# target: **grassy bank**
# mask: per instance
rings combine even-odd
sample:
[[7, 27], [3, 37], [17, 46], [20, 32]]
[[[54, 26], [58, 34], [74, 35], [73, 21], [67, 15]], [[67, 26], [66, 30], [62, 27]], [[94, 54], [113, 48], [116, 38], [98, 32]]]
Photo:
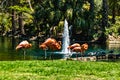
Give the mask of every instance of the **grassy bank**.
[[71, 61], [63, 61], [59, 60], [47, 61], [48, 60], [43, 61], [39, 60], [40, 61], [0, 61], [0, 80], [120, 80], [120, 62], [89, 62]]

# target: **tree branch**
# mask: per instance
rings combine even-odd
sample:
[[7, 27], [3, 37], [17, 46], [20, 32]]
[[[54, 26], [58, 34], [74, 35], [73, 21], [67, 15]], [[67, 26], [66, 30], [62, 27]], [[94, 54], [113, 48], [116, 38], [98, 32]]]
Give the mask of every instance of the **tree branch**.
[[28, 0], [28, 3], [30, 8], [32, 12], [34, 11], [31, 4], [30, 0]]

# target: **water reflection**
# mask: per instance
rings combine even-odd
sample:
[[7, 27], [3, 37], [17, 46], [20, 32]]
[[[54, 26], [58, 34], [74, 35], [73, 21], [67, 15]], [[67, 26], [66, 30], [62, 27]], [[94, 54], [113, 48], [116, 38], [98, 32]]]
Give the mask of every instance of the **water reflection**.
[[[15, 48], [18, 43], [22, 41], [17, 39], [5, 37], [0, 37], [0, 61], [13, 60], [24, 60], [24, 57], [23, 50], [20, 50], [16, 51]], [[30, 44], [31, 42], [33, 46], [32, 47], [32, 48], [26, 50], [26, 52], [25, 59], [28, 60], [37, 60], [44, 59], [44, 51], [39, 49], [38, 44], [39, 46], [39, 42], [34, 41], [30, 41]], [[105, 50], [110, 51], [108, 50], [113, 50], [116, 52], [114, 53], [119, 53], [120, 51], [120, 44], [109, 44], [105, 45], [101, 44], [103, 45], [97, 44], [89, 44], [89, 49], [85, 52], [87, 53], [93, 51], [91, 52], [99, 50]], [[54, 58], [62, 58], [62, 56], [58, 53], [57, 52], [54, 56]], [[48, 51], [47, 50], [47, 54], [48, 58], [50, 58], [49, 56], [54, 52]]]

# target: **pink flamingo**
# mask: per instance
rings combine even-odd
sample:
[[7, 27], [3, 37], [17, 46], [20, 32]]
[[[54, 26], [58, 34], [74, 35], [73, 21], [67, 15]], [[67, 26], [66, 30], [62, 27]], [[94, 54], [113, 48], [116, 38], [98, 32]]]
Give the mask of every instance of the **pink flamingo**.
[[24, 53], [24, 60], [25, 58], [25, 53], [26, 53], [25, 49], [27, 49], [31, 47], [32, 47], [32, 43], [31, 45], [27, 40], [25, 40], [21, 42], [16, 46], [16, 50], [23, 49]]
[[[71, 45], [67, 48], [71, 50], [71, 51], [78, 52], [79, 52], [83, 54], [88, 48], [88, 45], [89, 44], [85, 43], [80, 46], [80, 44], [79, 43], [75, 43]], [[78, 58], [77, 53], [76, 55], [77, 60]]]
[[45, 59], [46, 57], [46, 50], [50, 49], [51, 50], [60, 50], [61, 48], [61, 42], [60, 41], [58, 42], [53, 38], [49, 38], [44, 41], [46, 42], [43, 42], [43, 43], [39, 45], [39, 48], [43, 49], [44, 51], [45, 49]]

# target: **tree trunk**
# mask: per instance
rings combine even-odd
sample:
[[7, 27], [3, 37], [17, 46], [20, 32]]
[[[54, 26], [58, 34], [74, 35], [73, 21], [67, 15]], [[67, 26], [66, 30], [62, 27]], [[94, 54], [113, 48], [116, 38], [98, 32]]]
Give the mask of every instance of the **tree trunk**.
[[90, 5], [90, 18], [93, 22], [94, 20], [94, 0], [91, 0], [89, 1]]
[[1, 32], [4, 37], [5, 30], [5, 27], [2, 23], [1, 25], [2, 29], [2, 32]]
[[23, 23], [22, 14], [22, 12], [21, 12], [17, 15], [19, 15], [19, 27], [21, 31], [21, 34], [24, 35], [25, 35], [25, 31]]
[[72, 28], [71, 32], [72, 30], [71, 34], [72, 33], [70, 38], [71, 42], [75, 37], [76, 33], [76, 28], [74, 24], [75, 20], [75, 16], [76, 18], [75, 14], [76, 10], [75, 9], [77, 6], [77, 2], [78, 1], [74, 2], [73, 8], [73, 12], [72, 19], [70, 23], [71, 26], [72, 24]]
[[116, 21], [115, 18], [115, 12], [116, 14], [115, 9], [115, 5], [116, 1], [113, 2], [112, 13], [112, 22], [114, 25]]
[[102, 9], [102, 27], [103, 33], [105, 31], [105, 27], [108, 27], [108, 7], [107, 0], [103, 0], [102, 7], [103, 11]]
[[102, 24], [101, 28], [102, 32], [100, 37], [99, 38], [100, 43], [105, 43], [106, 41], [105, 31], [105, 27], [108, 27], [108, 7], [107, 0], [103, 0], [102, 3]]
[[15, 33], [15, 12], [16, 11], [12, 10], [12, 34], [14, 37]]
[[89, 22], [88, 20], [89, 27], [87, 32], [88, 34], [87, 33], [88, 37], [87, 35], [88, 40], [92, 39], [93, 37], [91, 36], [94, 36], [90, 33], [92, 33], [94, 29], [93, 30], [94, 26], [93, 28], [94, 24], [94, 20], [95, 16], [94, 9], [94, 0], [89, 0], [90, 5], [89, 16]]
[[[16, 14], [15, 16], [15, 10], [12, 9], [12, 34], [14, 37], [15, 33], [15, 25], [16, 27], [15, 22], [15, 18]], [[12, 6], [16, 5], [15, 4], [15, 0], [12, 0]]]
[[30, 0], [27, 0], [30, 8], [32, 12], [34, 11], [32, 7], [31, 2]]

